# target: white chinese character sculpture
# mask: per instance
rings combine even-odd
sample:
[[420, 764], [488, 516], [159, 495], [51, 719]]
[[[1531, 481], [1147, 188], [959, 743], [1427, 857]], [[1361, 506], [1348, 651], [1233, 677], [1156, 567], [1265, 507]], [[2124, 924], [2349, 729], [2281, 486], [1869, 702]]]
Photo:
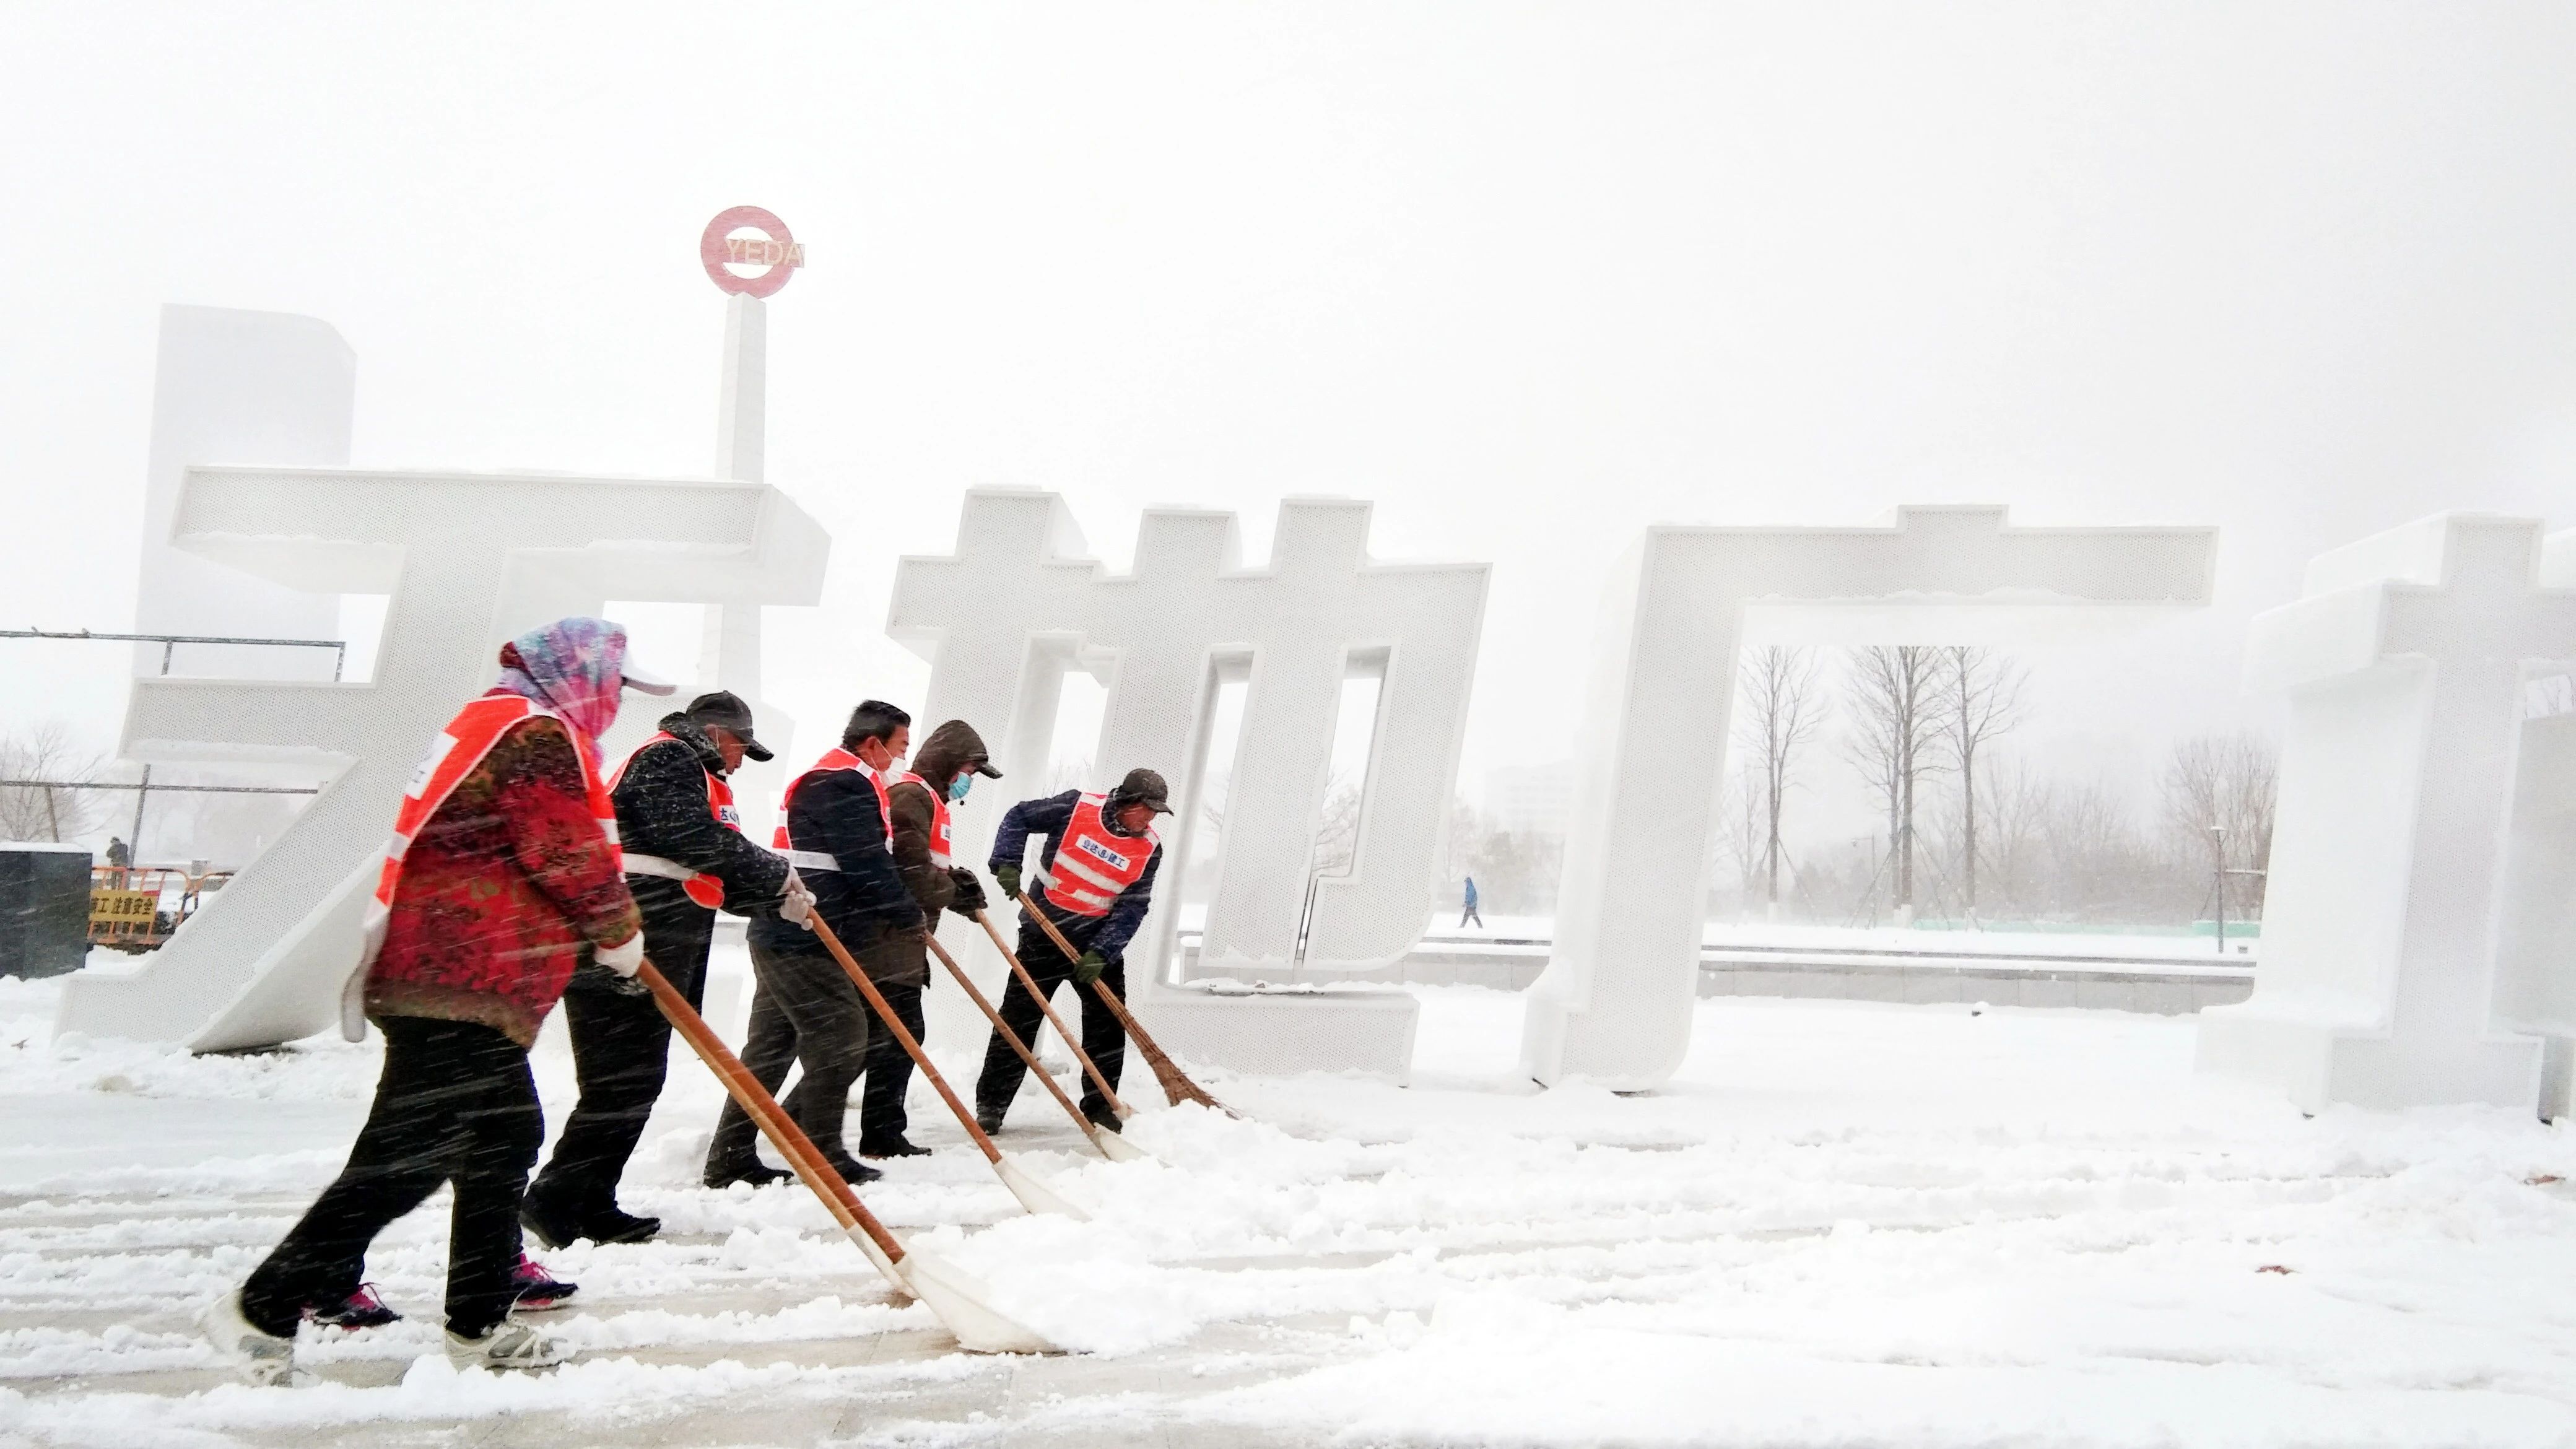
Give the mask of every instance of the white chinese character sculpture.
[[2539, 520], [2446, 513], [2320, 555], [2309, 565], [2300, 601], [2256, 617], [2246, 653], [2248, 687], [2287, 690], [2290, 704], [2267, 886], [2263, 955], [2252, 999], [2201, 1013], [2198, 1059], [2203, 1070], [2272, 1083], [2306, 1111], [2337, 1102], [2379, 1107], [2475, 1102], [2530, 1108], [2540, 1104], [2543, 1049], [2537, 1034], [2576, 1036], [2576, 974], [2564, 929], [2576, 890], [2576, 767], [2559, 721], [2524, 721], [2527, 678], [2567, 672], [2576, 644], [2576, 533], [2545, 541]]
[[[289, 829], [135, 973], [84, 973], [68, 985], [59, 1016], [61, 1029], [223, 1050], [274, 1044], [322, 1030], [335, 1020], [338, 990], [356, 958], [360, 911], [398, 799], [419, 752], [460, 703], [490, 684], [499, 643], [551, 617], [600, 613], [605, 600], [813, 602], [819, 595], [828, 537], [777, 490], [752, 483], [276, 468], [190, 468], [171, 533], [178, 546], [298, 589], [390, 595], [373, 682], [356, 684], [200, 679], [136, 680], [122, 747], [133, 758], [211, 763], [272, 762], [335, 776]], [[617, 737], [640, 739], [650, 720], [621, 720]]]
[[2216, 531], [2197, 528], [2007, 529], [2001, 507], [1901, 508], [1892, 526], [1842, 529], [1650, 528], [1612, 583], [1591, 669], [1589, 718], [1560, 888], [1553, 955], [1526, 1005], [1522, 1067], [1541, 1083], [1579, 1077], [1618, 1090], [1645, 1090], [1679, 1067], [1689, 1042], [1710, 857], [1708, 848], [1747, 609], [1795, 607], [1779, 624], [1850, 643], [1949, 643], [2065, 624], [2135, 618], [2138, 606], [2204, 606], [2209, 599]]
[[[337, 634], [339, 598], [249, 575], [172, 545], [172, 526], [187, 466], [212, 461], [289, 466], [343, 466], [349, 461], [357, 358], [337, 331], [319, 319], [289, 314], [169, 304], [161, 307], [135, 618], [137, 632], [320, 639]], [[135, 673], [157, 676], [168, 659], [182, 672], [274, 679], [328, 679], [335, 663], [329, 650], [193, 645], [177, 654], [164, 644], [137, 643]]]
[[[1082, 666], [1108, 680], [1093, 788], [1139, 765], [1164, 772], [1175, 792], [1153, 911], [1130, 951], [1127, 979], [1149, 1021], [1170, 1031], [1173, 1049], [1254, 1071], [1356, 1067], [1401, 1075], [1410, 1056], [1414, 1003], [1403, 993], [1322, 998], [1218, 998], [1151, 990], [1175, 944], [1175, 904], [1198, 810], [1217, 679], [1232, 670], [1248, 677], [1242, 733], [1226, 795], [1219, 890], [1208, 911], [1201, 960], [1285, 975], [1291, 968], [1343, 681], [1357, 670], [1383, 671], [1375, 731], [1352, 872], [1319, 883], [1303, 968], [1311, 972], [1367, 971], [1399, 961], [1418, 941], [1428, 918], [1462, 737], [1488, 574], [1484, 565], [1389, 565], [1367, 556], [1368, 504], [1304, 498], [1283, 503], [1268, 568], [1241, 569], [1232, 514], [1172, 509], [1145, 513], [1131, 575], [1109, 576], [1082, 555], [1082, 540], [1056, 494], [979, 488], [967, 495], [955, 556], [902, 561], [888, 629], [933, 660], [925, 719], [968, 718], [987, 736], [1014, 800], [1041, 789], [1064, 670]], [[999, 810], [967, 808], [958, 825], [958, 858], [981, 866]]]

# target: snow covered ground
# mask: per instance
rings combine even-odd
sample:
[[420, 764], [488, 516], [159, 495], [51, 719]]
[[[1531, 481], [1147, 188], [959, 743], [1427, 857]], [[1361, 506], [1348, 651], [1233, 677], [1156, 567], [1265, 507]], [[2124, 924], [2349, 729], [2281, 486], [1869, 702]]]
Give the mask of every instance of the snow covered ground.
[[[308, 1344], [324, 1386], [259, 1392], [229, 1382], [187, 1327], [197, 1305], [238, 1280], [336, 1166], [363, 1109], [376, 1051], [327, 1039], [268, 1056], [196, 1059], [121, 1044], [48, 1041], [56, 983], [0, 983], [0, 1444], [122, 1446], [337, 1443], [470, 1445], [1497, 1444], [2576, 1444], [2576, 1194], [2576, 1139], [2512, 1114], [2478, 1110], [2319, 1116], [2192, 1076], [2188, 1018], [1739, 999], [1703, 1000], [1693, 1058], [1668, 1089], [1635, 1099], [1517, 1079], [1518, 999], [1476, 989], [1427, 989], [1415, 1083], [1207, 1077], [1249, 1121], [1184, 1109], [1142, 1112], [1130, 1132], [1169, 1164], [1100, 1164], [1027, 1096], [1003, 1141], [1098, 1215], [1090, 1224], [1022, 1217], [917, 1087], [917, 1136], [942, 1148], [866, 1194], [881, 1214], [978, 1270], [1008, 1307], [1082, 1353], [1005, 1361], [954, 1354], [920, 1307], [896, 1308], [801, 1188], [713, 1194], [691, 1185], [717, 1089], [684, 1059], [631, 1177], [627, 1205], [667, 1220], [661, 1242], [544, 1255], [584, 1290], [555, 1322], [585, 1353], [554, 1375], [502, 1378], [449, 1371], [424, 1320]], [[435, 1202], [380, 1243], [370, 1270], [396, 1308], [435, 1319], [445, 1222]], [[538, 1054], [551, 1117], [571, 1102], [570, 1063], [558, 1029]]]

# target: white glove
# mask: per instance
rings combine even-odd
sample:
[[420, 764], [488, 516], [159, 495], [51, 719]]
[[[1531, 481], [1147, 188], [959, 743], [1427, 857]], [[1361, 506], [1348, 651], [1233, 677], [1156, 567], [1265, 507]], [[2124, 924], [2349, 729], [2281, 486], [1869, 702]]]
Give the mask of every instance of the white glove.
[[594, 958], [598, 964], [610, 970], [620, 977], [632, 979], [637, 975], [645, 959], [645, 948], [643, 935], [640, 929], [625, 942], [615, 947], [600, 947], [595, 949]]
[[812, 913], [815, 898], [792, 868], [787, 878], [780, 914], [782, 919], [801, 926], [810, 932], [813, 928]]

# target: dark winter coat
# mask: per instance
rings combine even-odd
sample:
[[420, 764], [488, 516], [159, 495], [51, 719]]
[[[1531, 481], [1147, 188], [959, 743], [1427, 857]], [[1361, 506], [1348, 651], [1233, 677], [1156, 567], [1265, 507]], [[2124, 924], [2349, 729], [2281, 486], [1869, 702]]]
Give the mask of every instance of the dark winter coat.
[[926, 984], [929, 979], [926, 933], [936, 931], [939, 913], [956, 897], [955, 885], [946, 868], [931, 862], [931, 842], [936, 806], [932, 791], [943, 790], [955, 776], [988, 756], [979, 734], [963, 721], [951, 720], [934, 729], [914, 755], [911, 772], [920, 776], [924, 784], [898, 783], [888, 788], [895, 833], [891, 848], [897, 870], [920, 910], [920, 929], [891, 937], [883, 945], [888, 974], [880, 977], [876, 960], [868, 962], [872, 979], [891, 984]]
[[[836, 858], [838, 870], [799, 869], [799, 876], [814, 895], [818, 915], [854, 954], [870, 953], [879, 936], [916, 930], [920, 911], [898, 875], [888, 848], [887, 826], [874, 782], [861, 770], [809, 771], [794, 788], [787, 822], [796, 850], [828, 853]], [[753, 921], [750, 938], [768, 950], [795, 955], [824, 954], [816, 936], [795, 924], [773, 917]]]
[[639, 930], [641, 916], [587, 802], [583, 769], [563, 723], [540, 715], [513, 725], [431, 815], [408, 847], [384, 942], [364, 988], [370, 1017], [417, 1017], [480, 1023], [529, 1046], [590, 946], [620, 946]]
[[[1043, 903], [1043, 891], [1034, 876], [1023, 881], [1027, 900], [1042, 910], [1079, 950], [1098, 951], [1108, 963], [1123, 964], [1123, 949], [1143, 922], [1164, 851], [1158, 842], [1139, 877], [1100, 918], [1085, 917]], [[1057, 796], [1024, 801], [1011, 807], [1000, 822], [990, 860], [991, 869], [1022, 864], [1028, 835], [1041, 832], [1048, 837], [1040, 858], [1040, 871], [1051, 872], [1058, 847], [1081, 795], [1070, 789]]]
[[[612, 796], [626, 852], [657, 856], [717, 877], [725, 885], [725, 912], [752, 917], [775, 914], [789, 870], [784, 858], [751, 842], [739, 830], [717, 823], [708, 805], [707, 776], [723, 774], [723, 757], [701, 728], [683, 712], [665, 716], [657, 727], [672, 738], [647, 744], [627, 760]], [[715, 912], [689, 899], [681, 881], [635, 874], [627, 882], [642, 914], [649, 958], [687, 994], [710, 949]], [[613, 989], [604, 969], [592, 966], [577, 975], [574, 989]]]

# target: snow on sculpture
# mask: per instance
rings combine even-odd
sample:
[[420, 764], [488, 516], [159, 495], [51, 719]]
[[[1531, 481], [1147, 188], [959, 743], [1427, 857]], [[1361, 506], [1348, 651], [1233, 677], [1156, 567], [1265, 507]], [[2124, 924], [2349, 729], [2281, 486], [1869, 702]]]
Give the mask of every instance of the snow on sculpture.
[[2209, 599], [2217, 533], [2207, 528], [2007, 529], [2002, 507], [1902, 507], [1891, 526], [1843, 529], [1654, 527], [1626, 556], [1610, 587], [1593, 660], [1583, 761], [1562, 872], [1553, 956], [1525, 1006], [1522, 1067], [1541, 1083], [1578, 1077], [1619, 1090], [1644, 1090], [1668, 1078], [1688, 1046], [1710, 856], [1708, 847], [1748, 609], [1779, 616], [1762, 622], [1849, 644], [1962, 642], [2041, 627], [2135, 619], [2137, 606], [2202, 606]]
[[[137, 972], [83, 974], [68, 985], [59, 1016], [61, 1029], [223, 1050], [274, 1044], [319, 1031], [334, 1021], [339, 988], [356, 957], [360, 913], [395, 806], [421, 750], [462, 700], [489, 684], [499, 643], [535, 624], [571, 613], [599, 613], [606, 599], [683, 602], [753, 598], [789, 605], [817, 599], [829, 538], [776, 489], [751, 483], [422, 472], [203, 467], [188, 469], [171, 534], [178, 546], [276, 581], [311, 591], [390, 594], [373, 683], [355, 684], [176, 678], [136, 680], [124, 732], [123, 753], [150, 760], [283, 764], [334, 776], [296, 821]], [[620, 737], [650, 722], [621, 721]]]
[[[968, 718], [993, 742], [1010, 790], [1034, 794], [1044, 779], [1062, 677], [1073, 666], [1107, 676], [1093, 788], [1140, 764], [1164, 772], [1176, 793], [1153, 910], [1129, 954], [1128, 983], [1171, 1047], [1252, 1071], [1358, 1067], [1401, 1074], [1410, 1055], [1414, 1002], [1403, 993], [1221, 999], [1152, 990], [1174, 946], [1179, 873], [1199, 811], [1216, 680], [1238, 670], [1248, 679], [1242, 734], [1228, 786], [1218, 893], [1208, 909], [1201, 960], [1283, 974], [1291, 968], [1343, 681], [1357, 671], [1382, 671], [1377, 721], [1351, 873], [1319, 883], [1303, 966], [1309, 972], [1367, 971], [1400, 960], [1422, 935], [1455, 779], [1488, 577], [1485, 565], [1383, 565], [1367, 556], [1369, 504], [1300, 498], [1282, 503], [1269, 567], [1241, 569], [1233, 514], [1161, 508], [1143, 515], [1132, 574], [1105, 576], [1054, 493], [978, 488], [966, 497], [955, 556], [902, 560], [888, 629], [934, 662], [924, 719]], [[968, 808], [959, 819], [958, 858], [981, 863], [1000, 811]]]
[[2539, 1103], [2544, 1043], [2517, 1031], [2576, 1036], [2576, 977], [2562, 932], [2576, 887], [2576, 827], [2566, 818], [2576, 767], [2555, 720], [2524, 721], [2526, 679], [2576, 661], [2576, 532], [2545, 541], [2539, 520], [2445, 513], [2319, 556], [2310, 563], [2300, 600], [2254, 619], [2245, 662], [2248, 687], [2287, 690], [2290, 704], [2265, 902], [2264, 959], [2250, 1000], [2201, 1013], [2198, 1054], [2201, 1070], [2269, 1082], [2311, 1112], [2333, 1101], [2381, 1108], [2468, 1101], [2531, 1108]]

